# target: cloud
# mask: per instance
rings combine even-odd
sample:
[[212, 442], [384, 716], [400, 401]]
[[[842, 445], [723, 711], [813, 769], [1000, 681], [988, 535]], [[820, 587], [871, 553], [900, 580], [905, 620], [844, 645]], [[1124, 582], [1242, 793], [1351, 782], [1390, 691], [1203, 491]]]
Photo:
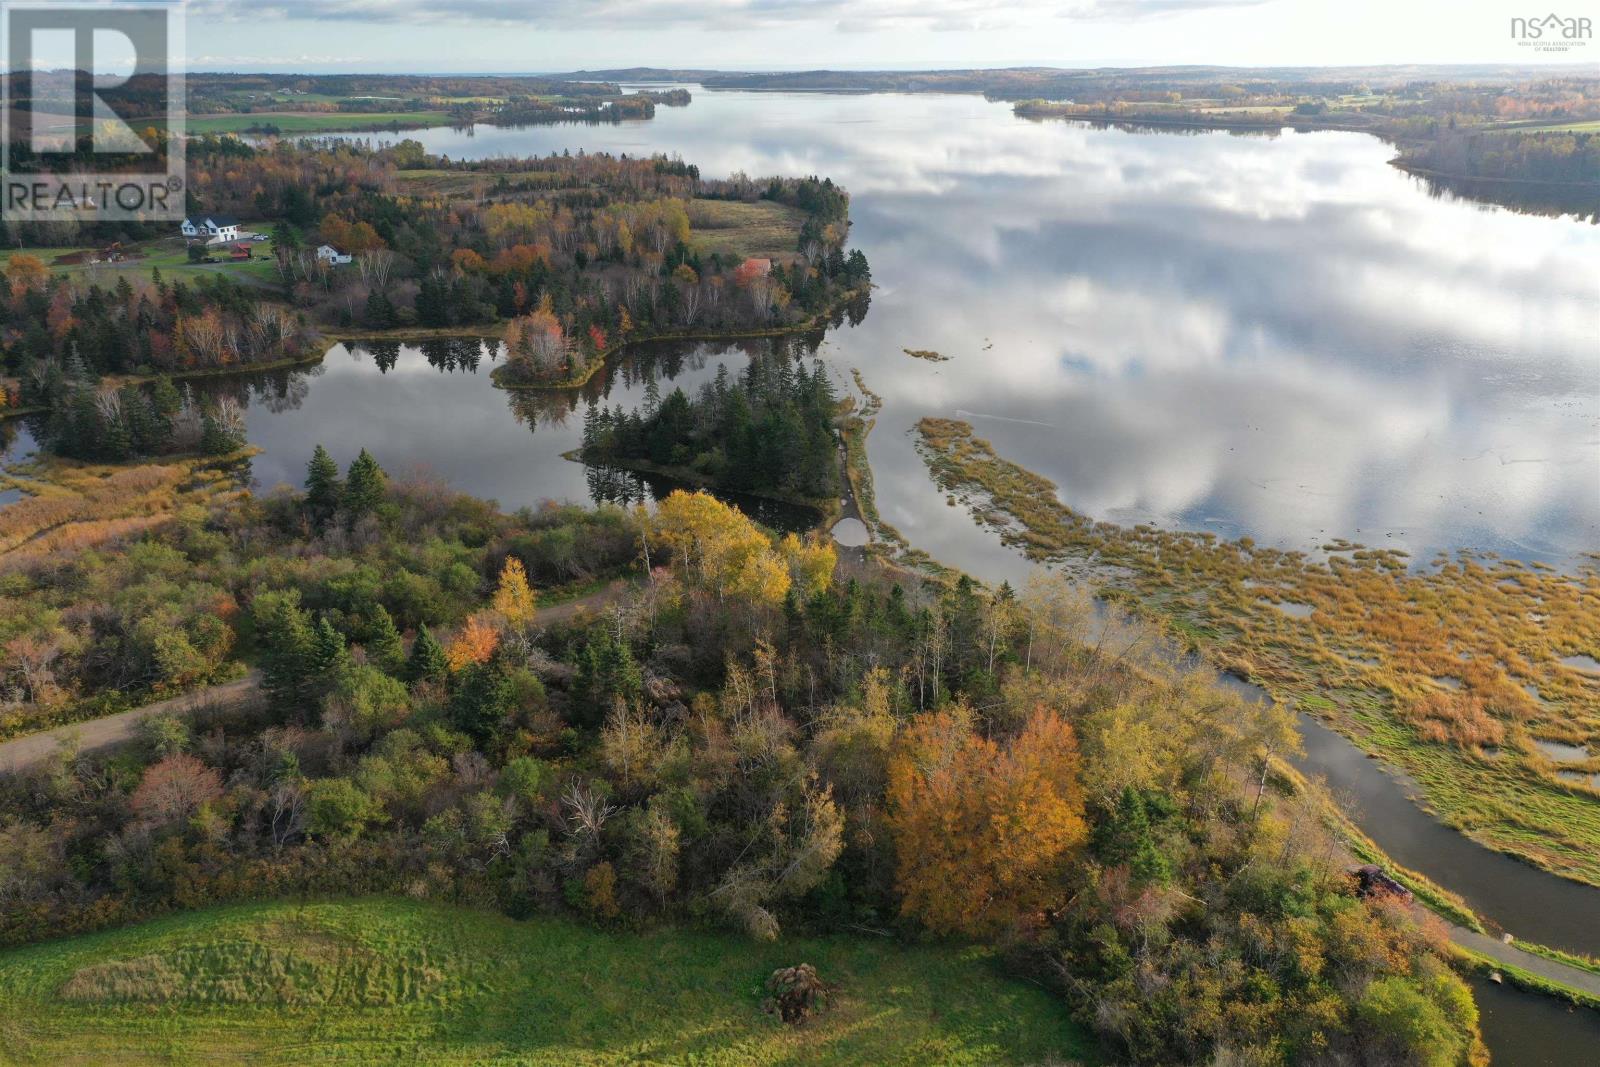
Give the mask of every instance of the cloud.
[[1056, 19], [1138, 21], [1202, 11], [1255, 6], [1272, 0], [336, 0], [191, 0], [188, 13], [197, 18], [256, 20], [272, 18], [413, 25], [444, 22], [536, 26], [551, 29], [628, 28], [699, 28], [713, 30], [767, 29], [805, 23], [831, 25], [843, 31], [922, 29], [949, 31], [982, 31]]

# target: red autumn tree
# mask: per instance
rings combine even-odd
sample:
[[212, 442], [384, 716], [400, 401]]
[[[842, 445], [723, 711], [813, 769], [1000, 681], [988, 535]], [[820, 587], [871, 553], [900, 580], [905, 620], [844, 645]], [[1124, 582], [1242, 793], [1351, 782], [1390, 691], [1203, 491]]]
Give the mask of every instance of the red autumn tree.
[[146, 771], [130, 799], [130, 804], [139, 822], [151, 827], [165, 825], [192, 816], [204, 804], [222, 796], [222, 783], [219, 773], [195, 757], [184, 753], [175, 753], [150, 766]]

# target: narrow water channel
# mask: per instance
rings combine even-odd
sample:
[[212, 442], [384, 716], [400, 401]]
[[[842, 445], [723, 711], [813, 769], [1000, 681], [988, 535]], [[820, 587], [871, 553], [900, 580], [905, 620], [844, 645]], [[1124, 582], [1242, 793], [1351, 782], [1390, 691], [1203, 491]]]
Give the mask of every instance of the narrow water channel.
[[[1323, 778], [1348, 816], [1397, 863], [1421, 873], [1461, 896], [1486, 921], [1518, 938], [1589, 955], [1600, 955], [1600, 890], [1563, 878], [1481, 845], [1431, 816], [1420, 805], [1416, 787], [1368, 756], [1351, 741], [1313, 717], [1301, 713], [1297, 720], [1306, 754], [1293, 762], [1304, 775]], [[1253, 701], [1268, 699], [1262, 689], [1225, 673], [1219, 677], [1223, 685]]]

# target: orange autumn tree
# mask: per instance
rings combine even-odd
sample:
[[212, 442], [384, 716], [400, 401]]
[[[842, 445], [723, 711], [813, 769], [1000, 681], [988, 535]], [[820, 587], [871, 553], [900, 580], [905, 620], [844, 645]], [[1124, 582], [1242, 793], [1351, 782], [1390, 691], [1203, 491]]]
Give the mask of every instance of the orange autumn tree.
[[460, 670], [471, 664], [481, 664], [488, 661], [499, 645], [499, 634], [481, 614], [474, 614], [468, 618], [466, 624], [446, 649], [446, 663], [452, 672]]
[[10, 257], [5, 266], [5, 276], [14, 300], [33, 290], [43, 288], [49, 277], [48, 267], [37, 257], [24, 253], [19, 253]]
[[1061, 870], [1087, 838], [1076, 738], [1069, 724], [1049, 710], [1038, 708], [1018, 736], [1005, 746], [976, 734], [970, 710], [959, 707], [920, 717], [903, 735], [889, 764], [887, 800], [898, 860], [897, 883], [903, 912], [937, 933], [973, 936], [1003, 932], [1032, 923], [1058, 896]]

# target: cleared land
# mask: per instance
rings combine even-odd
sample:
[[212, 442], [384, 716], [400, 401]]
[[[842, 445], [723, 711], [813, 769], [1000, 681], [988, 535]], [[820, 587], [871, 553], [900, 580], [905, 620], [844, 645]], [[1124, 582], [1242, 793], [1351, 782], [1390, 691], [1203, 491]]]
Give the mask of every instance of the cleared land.
[[805, 214], [799, 209], [770, 201], [745, 202], [698, 199], [692, 202], [689, 213], [695, 249], [705, 255], [719, 253], [726, 258], [765, 257], [785, 257], [793, 254]]
[[[556, 920], [516, 921], [477, 911], [409, 901], [373, 899], [340, 903], [247, 905], [186, 914], [135, 927], [0, 954], [0, 1061], [18, 1064], [253, 1063], [609, 1065], [626, 1063], [765, 1064], [1033, 1064], [1090, 1056], [1089, 1045], [1058, 1002], [1039, 987], [1001, 977], [984, 949], [898, 945], [885, 939], [795, 939], [764, 945], [734, 936], [681, 931], [607, 933]], [[761, 1011], [762, 983], [773, 969], [809, 961], [838, 990], [833, 1008], [803, 1027], [787, 1027]]]

